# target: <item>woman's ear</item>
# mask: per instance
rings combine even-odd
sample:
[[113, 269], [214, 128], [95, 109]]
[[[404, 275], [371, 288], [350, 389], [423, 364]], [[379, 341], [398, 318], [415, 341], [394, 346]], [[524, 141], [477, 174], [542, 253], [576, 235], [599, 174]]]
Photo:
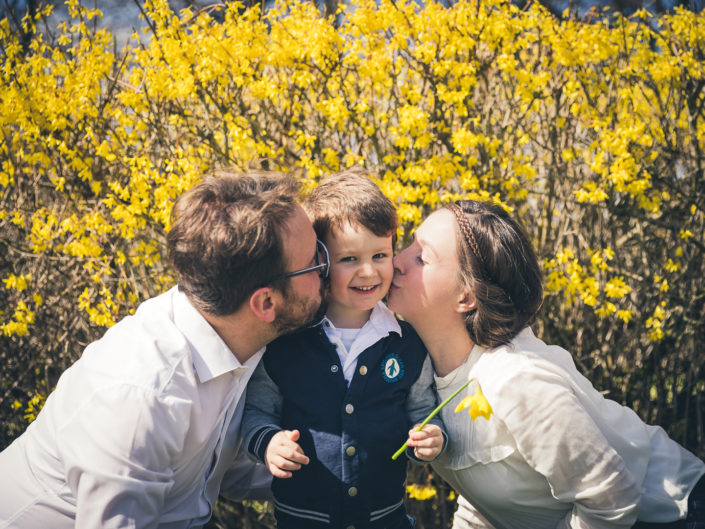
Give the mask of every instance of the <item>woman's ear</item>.
[[477, 305], [475, 296], [466, 288], [464, 288], [458, 298], [455, 305], [456, 311], [460, 313], [467, 313], [472, 311], [476, 309]]
[[250, 308], [256, 317], [268, 323], [272, 323], [276, 318], [275, 302], [274, 298], [276, 295], [275, 291], [270, 287], [263, 287], [258, 289], [250, 296], [249, 303]]

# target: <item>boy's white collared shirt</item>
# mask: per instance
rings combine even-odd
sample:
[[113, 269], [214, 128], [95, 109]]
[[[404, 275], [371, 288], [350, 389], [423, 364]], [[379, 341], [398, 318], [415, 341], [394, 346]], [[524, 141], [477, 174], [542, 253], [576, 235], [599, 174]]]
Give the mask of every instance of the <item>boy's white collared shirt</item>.
[[368, 320], [358, 333], [348, 349], [344, 344], [342, 338], [342, 330], [335, 327], [333, 323], [325, 316], [323, 320], [323, 328], [328, 338], [336, 347], [344, 376], [349, 385], [354, 375], [358, 357], [365, 350], [392, 332], [402, 335], [401, 328], [393, 313], [383, 302], [379, 301], [373, 309]]

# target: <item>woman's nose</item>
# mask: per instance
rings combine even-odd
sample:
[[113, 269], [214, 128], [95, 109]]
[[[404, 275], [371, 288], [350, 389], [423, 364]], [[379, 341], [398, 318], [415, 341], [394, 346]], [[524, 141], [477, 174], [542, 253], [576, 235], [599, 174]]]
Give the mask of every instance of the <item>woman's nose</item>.
[[403, 274], [403, 267], [402, 263], [403, 259], [404, 251], [401, 252], [394, 256], [393, 261], [393, 266], [394, 270], [396, 273]]

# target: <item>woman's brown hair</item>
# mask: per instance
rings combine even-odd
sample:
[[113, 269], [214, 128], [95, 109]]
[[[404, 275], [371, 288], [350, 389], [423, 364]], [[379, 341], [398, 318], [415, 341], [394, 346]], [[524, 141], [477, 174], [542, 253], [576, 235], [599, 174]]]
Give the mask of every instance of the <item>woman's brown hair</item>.
[[459, 255], [462, 282], [474, 296], [476, 308], [466, 314], [466, 326], [473, 341], [485, 347], [493, 347], [507, 343], [526, 326], [533, 322], [542, 304], [543, 298], [543, 286], [541, 272], [535, 252], [522, 226], [501, 207], [490, 203], [464, 200], [446, 206], [454, 215], [457, 221], [459, 240]]

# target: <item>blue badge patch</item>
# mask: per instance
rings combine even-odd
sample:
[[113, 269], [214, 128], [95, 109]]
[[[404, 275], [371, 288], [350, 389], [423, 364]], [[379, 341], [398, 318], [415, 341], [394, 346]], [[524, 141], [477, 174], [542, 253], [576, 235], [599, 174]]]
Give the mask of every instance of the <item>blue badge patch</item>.
[[395, 382], [401, 379], [404, 374], [404, 365], [400, 357], [396, 353], [391, 353], [384, 358], [381, 364], [382, 371], [384, 380], [387, 382]]

